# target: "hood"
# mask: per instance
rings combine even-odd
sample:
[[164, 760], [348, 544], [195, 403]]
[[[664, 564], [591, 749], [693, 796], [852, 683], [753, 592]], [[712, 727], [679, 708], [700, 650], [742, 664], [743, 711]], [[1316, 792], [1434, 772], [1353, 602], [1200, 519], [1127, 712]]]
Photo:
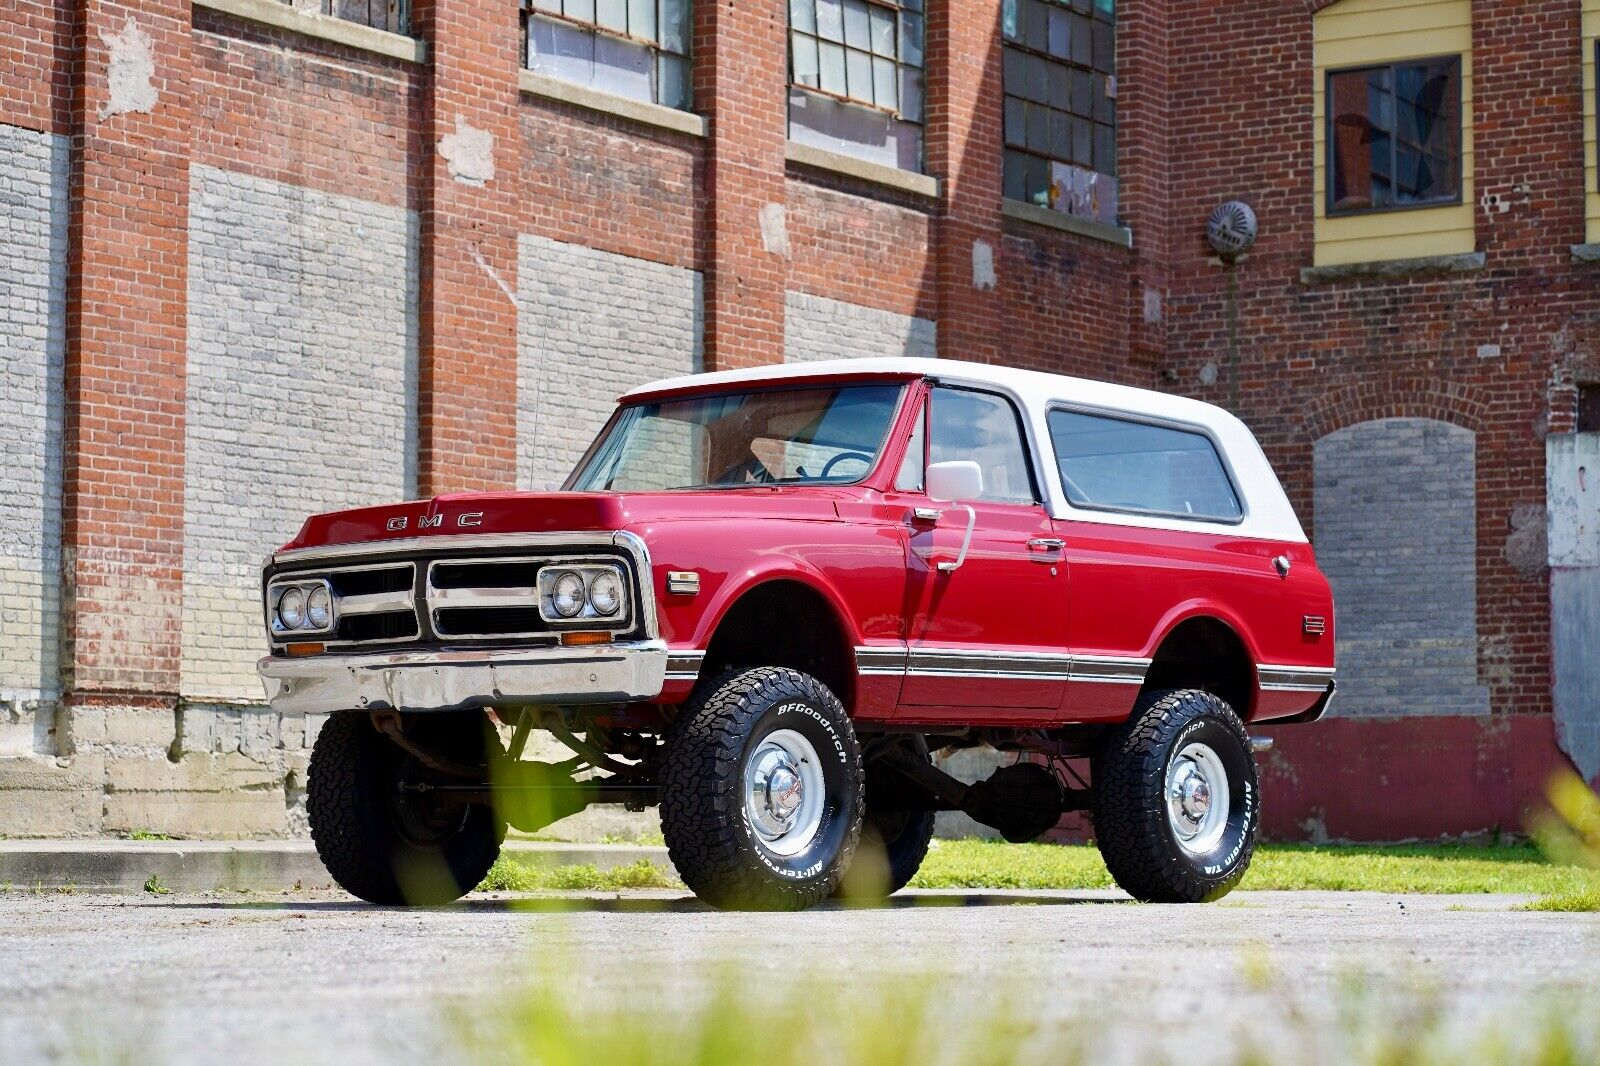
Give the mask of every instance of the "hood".
[[512, 492], [460, 494], [318, 514], [307, 519], [295, 538], [280, 550], [435, 536], [551, 532], [611, 531], [672, 519], [712, 519], [756, 515], [817, 520], [838, 520], [833, 501], [845, 494], [811, 487], [643, 493]]

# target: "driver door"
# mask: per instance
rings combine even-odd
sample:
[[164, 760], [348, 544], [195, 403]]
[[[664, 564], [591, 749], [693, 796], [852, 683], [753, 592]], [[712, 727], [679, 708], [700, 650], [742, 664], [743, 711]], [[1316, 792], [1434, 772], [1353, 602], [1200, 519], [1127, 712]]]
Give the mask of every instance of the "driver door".
[[[1022, 709], [1028, 717], [1046, 717], [1063, 703], [1067, 672], [1066, 577], [1061, 543], [1043, 506], [1021, 421], [1013, 402], [999, 394], [939, 385], [929, 391], [925, 415], [925, 463], [974, 459], [983, 475], [978, 499], [940, 502], [927, 497], [924, 478], [900, 474], [895, 499], [906, 507], [908, 530], [908, 667], [900, 699], [903, 712], [925, 717], [932, 708]], [[971, 519], [971, 537], [959, 566], [942, 570], [938, 564], [957, 561]]]

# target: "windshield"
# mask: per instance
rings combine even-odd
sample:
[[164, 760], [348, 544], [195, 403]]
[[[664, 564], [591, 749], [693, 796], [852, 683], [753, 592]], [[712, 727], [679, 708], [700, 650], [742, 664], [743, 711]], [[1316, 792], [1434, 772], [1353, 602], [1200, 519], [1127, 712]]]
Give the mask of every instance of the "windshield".
[[641, 491], [768, 484], [848, 484], [863, 478], [875, 464], [903, 388], [900, 384], [871, 384], [727, 393], [624, 406], [569, 480], [567, 488], [580, 491]]

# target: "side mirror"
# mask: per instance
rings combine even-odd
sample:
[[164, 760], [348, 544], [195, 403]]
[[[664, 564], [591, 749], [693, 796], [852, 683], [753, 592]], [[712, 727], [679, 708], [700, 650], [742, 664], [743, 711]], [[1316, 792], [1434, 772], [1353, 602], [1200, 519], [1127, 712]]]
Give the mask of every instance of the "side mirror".
[[926, 492], [929, 498], [938, 502], [953, 502], [979, 499], [983, 494], [983, 479], [981, 469], [977, 461], [965, 460], [955, 460], [930, 464], [926, 470]]

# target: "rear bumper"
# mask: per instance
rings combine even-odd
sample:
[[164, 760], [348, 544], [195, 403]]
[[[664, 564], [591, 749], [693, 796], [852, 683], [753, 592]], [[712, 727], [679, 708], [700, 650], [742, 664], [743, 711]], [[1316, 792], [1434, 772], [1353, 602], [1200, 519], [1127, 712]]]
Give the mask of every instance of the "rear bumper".
[[446, 711], [515, 704], [614, 704], [655, 698], [663, 687], [667, 658], [665, 641], [647, 640], [590, 647], [463, 650], [262, 658], [257, 668], [273, 710], [287, 714], [325, 713], [346, 710]]

